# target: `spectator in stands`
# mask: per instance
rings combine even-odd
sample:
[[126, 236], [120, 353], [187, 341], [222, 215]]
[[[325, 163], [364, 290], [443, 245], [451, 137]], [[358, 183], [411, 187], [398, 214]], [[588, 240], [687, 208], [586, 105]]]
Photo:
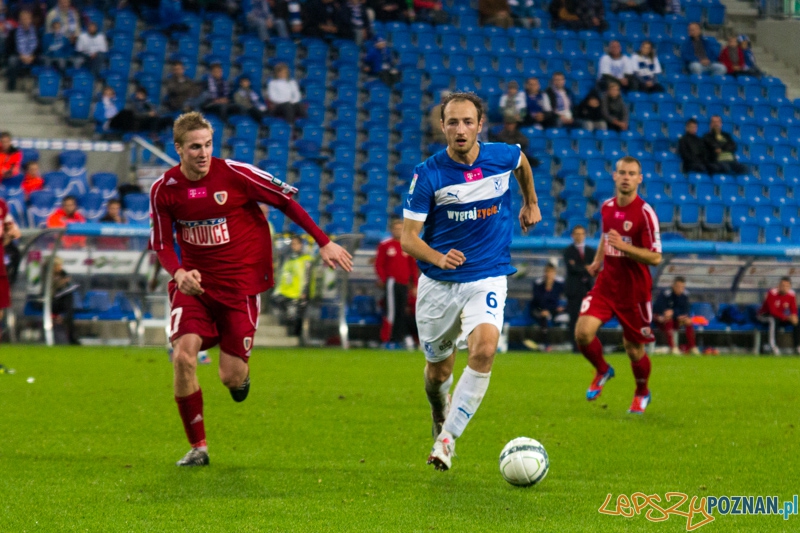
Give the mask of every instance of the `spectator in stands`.
[[105, 66], [106, 56], [108, 52], [108, 44], [105, 34], [99, 31], [97, 24], [93, 21], [89, 21], [85, 32], [81, 33], [78, 39], [76, 47], [77, 52], [83, 57], [90, 71], [97, 77]]
[[413, 20], [414, 10], [410, 8], [405, 0], [369, 0], [366, 5], [373, 11], [375, 20], [382, 22], [404, 21], [409, 20], [409, 13]]
[[573, 243], [563, 251], [563, 257], [567, 272], [564, 291], [567, 301], [567, 312], [569, 316], [569, 324], [568, 328], [569, 336], [572, 341], [573, 352], [579, 352], [574, 334], [575, 328], [580, 312], [581, 304], [585, 296], [593, 288], [593, 278], [586, 268], [593, 262], [596, 251], [585, 244], [586, 230], [582, 225], [575, 225], [572, 230], [571, 235]]
[[583, 25], [581, 19], [577, 13], [577, 0], [552, 0], [549, 5], [549, 12], [551, 16], [551, 24], [554, 29], [564, 28], [576, 30], [581, 29]]
[[529, 77], [525, 83], [525, 108], [523, 120], [523, 125], [528, 126], [533, 126], [539, 129], [542, 129], [549, 126], [553, 119], [552, 113], [546, 113], [544, 107], [544, 101], [545, 97], [540, 88], [540, 83], [537, 77]]
[[9, 35], [6, 45], [7, 62], [6, 77], [8, 78], [7, 91], [15, 91], [17, 79], [22, 75], [29, 73], [36, 64], [40, 53], [40, 44], [36, 29], [33, 25], [31, 11], [24, 10], [19, 13], [19, 24]]
[[605, 8], [602, 0], [577, 0], [575, 3], [575, 13], [580, 21], [577, 29], [592, 30], [599, 32], [603, 32], [608, 29], [608, 24], [605, 17]]
[[519, 145], [522, 152], [526, 156], [532, 168], [540, 165], [540, 161], [531, 154], [528, 150], [530, 142], [528, 138], [519, 130], [518, 126], [521, 119], [518, 117], [508, 116], [504, 118], [503, 129], [495, 134], [490, 132], [489, 136], [489, 140], [493, 142], [500, 142], [512, 145]]
[[634, 11], [638, 13], [643, 13], [649, 10], [648, 0], [611, 0], [611, 12], [618, 13], [624, 11]]
[[608, 45], [606, 54], [601, 57], [598, 64], [597, 72], [598, 88], [602, 91], [606, 90], [610, 82], [615, 82], [619, 84], [621, 89], [628, 90], [630, 87], [630, 77], [633, 71], [630, 58], [623, 54], [620, 42], [616, 40], [612, 40]]
[[381, 36], [377, 36], [371, 44], [364, 59], [363, 71], [369, 75], [375, 76], [381, 79], [387, 86], [391, 87], [399, 81], [400, 81], [401, 75], [397, 67], [395, 58], [393, 53], [385, 39]]
[[12, 30], [16, 27], [16, 23], [12, 18], [8, 11], [4, 1], [0, 0], [0, 68], [4, 67], [6, 60], [6, 41]]
[[710, 130], [703, 137], [710, 163], [709, 168], [713, 173], [732, 174], [745, 174], [748, 170], [746, 166], [736, 161], [735, 153], [737, 146], [731, 135], [722, 130], [722, 120], [720, 116], [715, 115], [710, 118]]
[[530, 29], [538, 26], [540, 22], [536, 16], [536, 6], [534, 0], [508, 0], [508, 4], [510, 8], [512, 17], [516, 24], [525, 28]]
[[351, 38], [352, 34], [349, 17], [349, 11], [342, 6], [338, 0], [310, 0], [302, 7], [303, 19], [303, 29], [307, 36], [331, 40], [338, 38]]
[[60, 31], [61, 22], [57, 19], [52, 22], [51, 32], [44, 35], [42, 41], [42, 56], [43, 62], [47, 67], [54, 68], [62, 73], [67, 70], [68, 61], [75, 56], [71, 41]]
[[525, 93], [519, 91], [519, 86], [517, 81], [513, 80], [509, 80], [506, 85], [506, 91], [501, 97], [499, 101], [499, 106], [504, 119], [514, 119], [515, 123], [523, 118], [526, 112], [527, 106]]
[[293, 124], [295, 118], [302, 118], [306, 116], [306, 111], [305, 107], [301, 102], [301, 95], [297, 81], [289, 78], [289, 67], [284, 63], [280, 63], [275, 66], [274, 73], [274, 78], [270, 80], [267, 86], [267, 101], [269, 102], [270, 112], [275, 116], [281, 117], [290, 124]]
[[594, 92], [590, 92], [579, 105], [575, 108], [575, 118], [579, 122], [580, 128], [590, 131], [599, 130], [607, 130], [608, 126], [603, 114], [599, 98]]
[[201, 108], [203, 112], [217, 115], [225, 122], [230, 114], [234, 114], [238, 111], [237, 106], [230, 99], [232, 92], [229, 81], [224, 78], [222, 66], [219, 62], [215, 62], [211, 65], [210, 74], [206, 80], [205, 89], [201, 98]]
[[704, 140], [697, 135], [698, 123], [696, 119], [690, 118], [686, 122], [684, 135], [680, 138], [678, 146], [678, 151], [683, 163], [683, 172], [687, 173], [691, 172], [710, 173], [707, 149]]
[[553, 125], [558, 127], [565, 126], [573, 126], [574, 122], [572, 111], [572, 107], [575, 101], [574, 95], [565, 85], [566, 81], [563, 72], [554, 72], [552, 76], [550, 85], [545, 92], [546, 97], [543, 101], [546, 113], [553, 113]]
[[272, 299], [285, 314], [285, 319], [289, 335], [298, 336], [302, 333], [302, 322], [304, 313], [308, 300], [308, 289], [310, 278], [311, 257], [303, 252], [304, 245], [301, 236], [294, 235], [291, 239], [290, 246], [290, 253], [285, 259], [278, 275], [276, 287]]
[[663, 86], [658, 83], [657, 76], [662, 73], [661, 66], [651, 41], [646, 40], [641, 43], [640, 48], [638, 53], [633, 55], [630, 59], [632, 90], [636, 91], [649, 93], [664, 92]]
[[371, 30], [370, 21], [366, 13], [365, 0], [347, 0], [345, 8], [349, 13], [350, 26], [352, 33], [351, 38], [353, 38], [357, 45], [361, 46], [371, 35]]
[[0, 179], [8, 178], [20, 174], [22, 159], [22, 152], [17, 147], [13, 146], [10, 132], [0, 132]]
[[[57, 209], [46, 219], [46, 228], [63, 228], [70, 224], [86, 223], [86, 219], [77, 211], [77, 197], [69, 195], [62, 199], [61, 207]], [[86, 244], [86, 237], [70, 235], [62, 237], [62, 246], [65, 248], [84, 248]]]
[[744, 54], [745, 68], [748, 75], [760, 77], [762, 73], [758, 67], [751, 47], [751, 43], [747, 35], [742, 34], [738, 36], [739, 47], [741, 48]]
[[171, 126], [173, 122], [172, 118], [160, 116], [156, 107], [148, 98], [147, 92], [144, 88], [139, 86], [135, 89], [134, 93], [129, 102], [128, 109], [132, 114], [133, 131], [146, 132], [150, 132], [155, 136], [160, 131]]
[[676, 276], [670, 289], [662, 290], [653, 305], [654, 321], [667, 337], [667, 341], [670, 351], [674, 355], [680, 355], [680, 350], [673, 337], [673, 332], [684, 327], [687, 341], [687, 352], [696, 355], [700, 354], [696, 344], [693, 324], [690, 316], [690, 304], [685, 288], [686, 283], [684, 277]]
[[[722, 49], [719, 58], [719, 62], [725, 66], [729, 75], [737, 76], [741, 74], [750, 75], [754, 74], [748, 64], [745, 53], [746, 49], [740, 46], [740, 43], [734, 34], [727, 39], [727, 46]], [[752, 51], [750, 55], [752, 56]]]
[[48, 12], [45, 21], [45, 28], [52, 28], [52, 24], [54, 20], [59, 20], [61, 24], [59, 31], [70, 40], [72, 44], [75, 44], [81, 32], [81, 20], [80, 15], [76, 9], [71, 6], [71, 0], [58, 0], [56, 5]]
[[124, 120], [129, 117], [128, 114], [124, 114], [112, 124], [112, 120], [123, 110], [122, 104], [118, 101], [114, 89], [107, 85], [103, 90], [101, 98], [96, 105], [93, 117], [99, 131], [105, 134], [109, 134], [115, 129], [129, 129], [134, 125], [129, 121]]
[[253, 89], [250, 78], [246, 76], [239, 77], [239, 85], [233, 96], [233, 101], [241, 111], [250, 115], [257, 124], [261, 124], [261, 121], [267, 112], [267, 107], [258, 91]]
[[288, 37], [296, 41], [303, 38], [303, 18], [300, 0], [276, 0], [272, 6], [273, 14], [276, 18], [286, 21], [288, 23], [289, 33]]
[[769, 324], [769, 344], [774, 355], [780, 355], [780, 351], [777, 345], [775, 333], [777, 327], [792, 327], [794, 349], [796, 353], [800, 354], [800, 325], [798, 325], [798, 312], [796, 296], [791, 284], [791, 277], [781, 277], [778, 287], [770, 289], [758, 313], [759, 320]]
[[727, 71], [724, 65], [718, 62], [712, 60], [718, 58], [720, 53], [720, 48], [715, 38], [703, 36], [701, 28], [698, 23], [690, 23], [688, 28], [689, 38], [684, 43], [681, 48], [681, 56], [689, 72], [693, 74], [709, 74], [724, 75]]
[[101, 223], [126, 224], [127, 222], [122, 213], [122, 206], [120, 201], [116, 199], [112, 199], [107, 202], [106, 212], [99, 221]]
[[[449, 17], [447, 13], [442, 10], [442, 2], [439, 0], [413, 0], [413, 6], [415, 14], [415, 19], [422, 22], [427, 22], [433, 24], [444, 24], [449, 22]], [[479, 12], [480, 10], [480, 4], [481, 0], [479, 0]]]
[[[557, 276], [556, 265], [549, 261], [545, 268], [544, 276], [535, 280], [533, 288], [533, 297], [530, 307], [531, 315], [538, 326], [545, 332], [545, 350], [549, 352], [550, 338], [550, 329], [555, 323], [555, 319], [566, 311], [562, 303], [564, 292], [564, 280]], [[526, 339], [523, 344], [534, 350], [538, 348], [535, 342]]]
[[182, 62], [178, 61], [174, 61], [171, 66], [171, 75], [166, 81], [165, 87], [166, 91], [165, 105], [168, 110], [173, 113], [178, 113], [190, 110], [200, 95], [200, 87], [196, 82], [185, 75], [185, 68]]
[[27, 200], [32, 192], [40, 190], [44, 187], [44, 182], [39, 169], [39, 165], [37, 161], [28, 161], [23, 164], [24, 170], [24, 177], [21, 186]]
[[270, 0], [253, 0], [251, 6], [250, 10], [246, 15], [247, 22], [250, 28], [257, 31], [261, 40], [265, 42], [269, 41], [271, 33], [277, 33], [278, 37], [284, 38], [288, 38], [288, 31], [286, 21], [275, 16], [272, 9]]
[[513, 26], [514, 22], [508, 0], [478, 0], [478, 9], [480, 16], [480, 21], [483, 26], [495, 26], [507, 29]]
[[627, 131], [629, 126], [629, 114], [628, 107], [622, 96], [619, 84], [611, 81], [608, 85], [608, 90], [601, 96], [601, 111], [603, 118], [607, 123], [608, 129], [618, 131]]

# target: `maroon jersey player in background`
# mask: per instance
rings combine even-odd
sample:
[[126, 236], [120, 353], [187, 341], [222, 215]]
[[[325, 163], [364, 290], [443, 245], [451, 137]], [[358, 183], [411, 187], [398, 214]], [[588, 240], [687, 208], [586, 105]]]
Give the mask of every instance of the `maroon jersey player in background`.
[[[173, 127], [173, 136], [180, 163], [156, 180], [150, 191], [153, 224], [150, 243], [164, 269], [173, 277], [169, 285], [171, 309], [170, 340], [173, 346], [174, 384], [175, 397], [191, 449], [177, 464], [181, 466], [207, 465], [209, 461], [204, 429], [202, 392], [196, 374], [197, 352], [220, 344], [219, 378], [238, 403], [246, 398], [250, 385], [248, 361], [260, 312], [260, 293], [273, 286], [271, 235], [258, 202], [275, 206], [312, 236], [319, 246], [321, 259], [333, 269], [338, 265], [350, 272], [352, 265], [350, 254], [329, 239], [292, 197], [298, 190], [253, 166], [212, 157], [212, 126], [200, 113], [192, 112], [179, 116]], [[173, 224], [183, 258], [179, 262], [173, 246]]]
[[651, 329], [652, 315], [651, 297], [652, 280], [649, 268], [661, 263], [661, 245], [658, 219], [652, 207], [638, 196], [638, 187], [642, 180], [641, 165], [636, 158], [625, 157], [617, 161], [613, 177], [616, 187], [616, 196], [604, 202], [601, 209], [602, 221], [602, 237], [593, 263], [586, 268], [591, 275], [599, 274], [595, 285], [582, 302], [580, 315], [576, 327], [576, 341], [582, 353], [596, 369], [596, 375], [587, 392], [587, 400], [591, 401], [599, 397], [605, 383], [615, 375], [614, 369], [604, 360], [602, 344], [595, 335], [601, 325], [616, 316], [623, 328], [624, 347], [630, 359], [636, 382], [636, 390], [629, 413], [643, 414], [651, 398], [648, 386], [651, 364], [643, 345], [654, 340]]

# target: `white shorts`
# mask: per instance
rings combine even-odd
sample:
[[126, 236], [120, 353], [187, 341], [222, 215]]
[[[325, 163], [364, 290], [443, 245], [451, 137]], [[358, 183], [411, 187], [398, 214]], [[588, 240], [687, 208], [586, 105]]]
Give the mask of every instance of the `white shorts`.
[[434, 363], [443, 361], [453, 353], [454, 347], [464, 350], [467, 346], [467, 338], [478, 325], [486, 323], [495, 325], [500, 333], [503, 327], [505, 302], [507, 294], [507, 280], [505, 276], [493, 277], [466, 283], [446, 282], [438, 281], [420, 274], [416, 308], [416, 318], [419, 336], [427, 360]]

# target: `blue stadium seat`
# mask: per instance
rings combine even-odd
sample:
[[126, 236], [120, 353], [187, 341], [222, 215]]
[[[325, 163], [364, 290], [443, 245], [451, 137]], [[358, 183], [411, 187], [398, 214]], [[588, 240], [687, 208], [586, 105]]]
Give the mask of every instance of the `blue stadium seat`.
[[693, 229], [699, 227], [700, 217], [700, 207], [699, 203], [693, 202], [684, 202], [679, 204], [679, 213], [678, 224], [681, 229]]
[[234, 28], [234, 21], [226, 15], [222, 14], [215, 14], [211, 21], [211, 28], [209, 33], [207, 36], [208, 39], [219, 38], [227, 39], [229, 43], [232, 39]]
[[47, 219], [55, 210], [57, 203], [57, 198], [51, 190], [43, 189], [44, 190], [35, 191], [30, 194], [28, 200], [29, 203], [26, 210], [28, 227], [33, 228], [44, 227]]
[[123, 211], [126, 218], [130, 223], [140, 225], [145, 225], [149, 224], [149, 195], [144, 193], [134, 193], [125, 195], [124, 200]]
[[125, 10], [121, 10], [116, 13], [113, 29], [120, 32], [133, 36], [136, 29], [137, 21], [136, 15], [131, 11]]
[[87, 220], [89, 222], [98, 222], [104, 215], [106, 202], [103, 196], [100, 192], [89, 192], [80, 197], [79, 203], [81, 212]]
[[106, 201], [117, 196], [117, 187], [118, 179], [116, 174], [106, 172], [94, 173], [91, 178], [92, 188], [93, 192], [95, 190], [100, 193], [105, 201]]
[[51, 171], [43, 174], [45, 185], [46, 188], [54, 194], [56, 198], [62, 198], [67, 195], [67, 191], [69, 184], [69, 177], [64, 172], [58, 171]]
[[723, 204], [709, 203], [705, 203], [703, 211], [703, 226], [709, 230], [716, 230], [724, 227], [725, 215], [725, 210]]
[[761, 228], [754, 224], [743, 224], [739, 229], [739, 233], [738, 238], [740, 243], [745, 244], [755, 244], [759, 243]]
[[36, 96], [38, 100], [44, 103], [51, 103], [58, 97], [60, 92], [61, 78], [60, 74], [56, 71], [50, 68], [46, 68], [40, 72], [37, 81], [37, 92]]
[[74, 125], [80, 125], [88, 122], [90, 115], [90, 105], [91, 101], [89, 97], [81, 93], [74, 93], [69, 96], [69, 111], [68, 122]]

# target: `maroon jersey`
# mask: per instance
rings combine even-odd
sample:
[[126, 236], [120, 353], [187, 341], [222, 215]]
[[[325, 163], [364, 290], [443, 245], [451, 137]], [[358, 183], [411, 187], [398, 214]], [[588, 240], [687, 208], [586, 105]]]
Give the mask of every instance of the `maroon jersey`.
[[[162, 265], [173, 276], [178, 269], [198, 270], [202, 277], [201, 285], [206, 289], [219, 289], [240, 294], [254, 295], [269, 289], [273, 284], [271, 237], [268, 224], [258, 206], [258, 202], [277, 207], [310, 234], [321, 247], [330, 241], [292, 197], [298, 190], [254, 166], [234, 161], [212, 158], [209, 173], [198, 181], [189, 181], [177, 166], [169, 170], [154, 183], [150, 191], [152, 223], [150, 247], [157, 252]], [[179, 264], [173, 245], [173, 224], [182, 256], [182, 264]]]
[[393, 238], [389, 238], [381, 242], [377, 249], [375, 264], [376, 273], [381, 281], [385, 283], [388, 278], [394, 278], [396, 283], [407, 285], [414, 282], [416, 278], [416, 260], [412, 257], [403, 251], [400, 241]]
[[791, 290], [785, 294], [781, 294], [777, 289], [773, 288], [768, 293], [759, 312], [762, 314], [771, 316], [779, 320], [783, 321], [787, 320], [790, 315], [797, 315], [798, 311], [795, 292]]
[[[7, 203], [0, 197], [0, 254], [3, 249], [2, 245], [5, 228], [5, 224], [13, 221]], [[0, 277], [6, 277], [7, 273], [2, 254], [0, 256]]]
[[652, 207], [638, 196], [625, 207], [618, 207], [616, 197], [604, 202], [601, 209], [602, 223], [602, 240], [600, 244], [604, 247], [604, 263], [593, 292], [600, 294], [614, 301], [620, 302], [620, 306], [633, 306], [643, 302], [651, 302], [652, 281], [649, 266], [634, 260], [607, 244], [607, 233], [611, 230], [616, 230], [625, 242], [653, 252], [661, 253], [661, 243], [658, 219]]

